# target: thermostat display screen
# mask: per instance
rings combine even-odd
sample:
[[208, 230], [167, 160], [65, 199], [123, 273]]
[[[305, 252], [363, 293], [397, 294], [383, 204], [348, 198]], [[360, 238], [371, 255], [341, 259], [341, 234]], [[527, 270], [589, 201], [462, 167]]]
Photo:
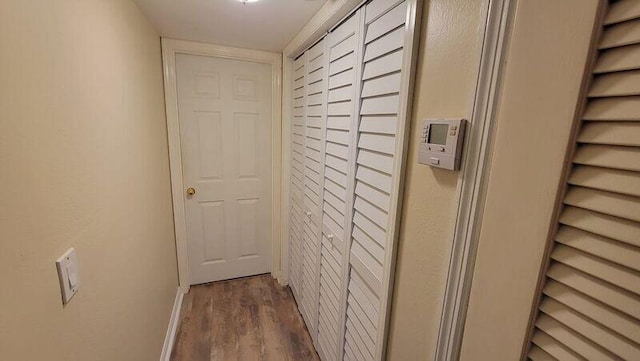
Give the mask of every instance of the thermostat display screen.
[[431, 124], [429, 132], [428, 143], [442, 145], [446, 145], [447, 136], [449, 124]]

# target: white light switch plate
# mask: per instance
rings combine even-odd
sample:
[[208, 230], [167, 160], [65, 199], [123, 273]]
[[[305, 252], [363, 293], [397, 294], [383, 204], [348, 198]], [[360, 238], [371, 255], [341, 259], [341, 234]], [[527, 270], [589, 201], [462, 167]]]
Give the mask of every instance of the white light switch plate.
[[77, 292], [80, 285], [79, 269], [76, 254], [74, 248], [70, 248], [56, 261], [56, 265], [60, 282], [61, 292], [63, 304], [67, 304]]

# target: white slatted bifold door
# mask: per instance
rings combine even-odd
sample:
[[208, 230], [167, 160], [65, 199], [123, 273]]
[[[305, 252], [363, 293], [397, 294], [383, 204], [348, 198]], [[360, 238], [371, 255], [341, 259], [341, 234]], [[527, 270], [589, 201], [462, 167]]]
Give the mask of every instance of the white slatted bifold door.
[[402, 81], [408, 54], [404, 52], [407, 41], [405, 22], [407, 18], [408, 1], [377, 0], [369, 3], [364, 7], [364, 40], [361, 64], [361, 86], [355, 174], [353, 225], [349, 258], [350, 267], [347, 297], [345, 342], [344, 346], [345, 360], [379, 360], [384, 354], [386, 321], [395, 232], [395, 212], [392, 208], [392, 196], [397, 194], [400, 179], [399, 164], [402, 160], [402, 145], [397, 134], [405, 131], [405, 119], [399, 120], [402, 106], [400, 99], [404, 89]]
[[344, 320], [341, 316], [344, 312], [345, 302], [343, 302], [345, 285], [347, 231], [351, 218], [350, 190], [352, 186], [353, 173], [352, 168], [354, 148], [354, 138], [356, 119], [355, 115], [357, 94], [355, 93], [358, 82], [357, 70], [360, 17], [359, 11], [327, 36], [328, 99], [325, 152], [323, 223], [321, 254], [321, 275], [319, 309], [318, 351], [324, 361], [341, 361], [341, 344]]
[[568, 180], [568, 189], [563, 201], [563, 210], [559, 219], [559, 229], [555, 237], [528, 356], [532, 360], [640, 360], [640, 2], [636, 0], [611, 1], [605, 19], [591, 84], [573, 159], [573, 168]]
[[302, 258], [302, 252], [303, 222], [304, 218], [303, 205], [304, 173], [304, 153], [305, 119], [305, 65], [306, 57], [304, 54], [300, 58], [294, 61], [294, 67], [292, 126], [291, 167], [290, 204], [289, 273], [290, 285], [293, 293], [299, 303], [301, 302], [299, 291], [301, 286]]
[[303, 238], [302, 297], [303, 315], [310, 333], [315, 342], [317, 338], [318, 306], [320, 274], [319, 270], [320, 240], [322, 216], [324, 149], [326, 114], [326, 96], [325, 45], [324, 38], [306, 52], [306, 120], [304, 158], [304, 205]]
[[358, 361], [381, 360], [385, 357], [386, 335], [393, 273], [402, 170], [406, 145], [405, 136], [409, 106], [415, 20], [417, 0], [372, 0], [360, 7], [294, 62], [294, 93], [292, 163], [291, 226], [291, 283], [299, 307], [322, 361]]

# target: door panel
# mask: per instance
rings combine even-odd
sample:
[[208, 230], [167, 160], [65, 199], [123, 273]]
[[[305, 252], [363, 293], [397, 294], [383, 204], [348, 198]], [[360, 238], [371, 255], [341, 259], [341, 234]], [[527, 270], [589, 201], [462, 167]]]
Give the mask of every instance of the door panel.
[[326, 117], [326, 104], [327, 94], [326, 90], [325, 45], [324, 39], [308, 50], [306, 69], [306, 95], [305, 99], [306, 109], [304, 162], [305, 166], [304, 173], [305, 190], [304, 195], [304, 210], [305, 214], [303, 244], [303, 278], [305, 282], [302, 294], [302, 302], [305, 306], [306, 312], [303, 312], [309, 331], [317, 346], [318, 318], [318, 300], [320, 280], [319, 272], [322, 202], [324, 153], [323, 142], [324, 144]]
[[271, 99], [271, 65], [210, 57], [178, 54], [176, 58], [176, 70], [183, 172], [183, 184], [196, 190], [194, 195], [185, 194], [189, 263], [191, 284], [195, 284], [270, 272], [271, 220]]

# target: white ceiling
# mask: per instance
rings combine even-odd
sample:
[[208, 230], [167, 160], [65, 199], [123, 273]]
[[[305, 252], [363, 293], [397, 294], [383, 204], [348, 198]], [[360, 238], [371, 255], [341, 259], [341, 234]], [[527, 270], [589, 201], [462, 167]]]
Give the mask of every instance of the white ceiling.
[[261, 0], [257, 2], [244, 4], [236, 0], [133, 0], [156, 28], [162, 36], [172, 38], [254, 49], [280, 52], [327, 0]]

